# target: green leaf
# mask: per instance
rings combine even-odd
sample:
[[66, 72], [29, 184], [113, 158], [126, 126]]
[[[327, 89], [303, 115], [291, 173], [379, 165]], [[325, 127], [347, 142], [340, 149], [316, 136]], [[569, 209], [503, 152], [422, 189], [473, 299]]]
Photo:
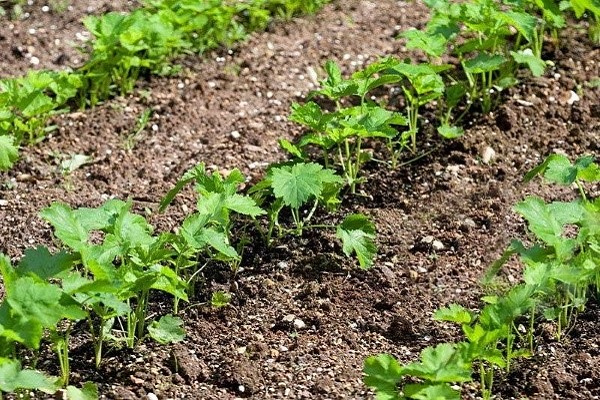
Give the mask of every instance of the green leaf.
[[409, 49], [420, 49], [430, 56], [439, 57], [444, 53], [446, 49], [447, 39], [441, 34], [432, 34], [412, 28], [402, 33], [401, 36], [408, 40], [406, 47]]
[[472, 380], [471, 375], [471, 364], [465, 358], [461, 351], [463, 348], [454, 344], [443, 343], [433, 347], [429, 347], [421, 352], [421, 362], [412, 363], [403, 368], [403, 373], [409, 375], [433, 382], [446, 382], [450, 383], [457, 382], [467, 382]]
[[445, 321], [454, 322], [461, 325], [464, 324], [469, 324], [473, 321], [473, 316], [471, 312], [462, 306], [457, 304], [451, 304], [447, 307], [441, 308], [437, 310], [434, 314], [434, 319], [438, 321]]
[[221, 308], [226, 306], [230, 304], [232, 296], [230, 294], [223, 291], [217, 291], [212, 293], [210, 302], [213, 307], [217, 308]]
[[70, 385], [66, 389], [66, 400], [98, 400], [99, 396], [97, 385], [91, 382], [86, 382], [81, 389]]
[[406, 397], [410, 399], [421, 400], [461, 400], [460, 392], [452, 388], [448, 383], [434, 384], [422, 383], [424, 384], [408, 384], [403, 387], [403, 392]]
[[88, 233], [79, 222], [71, 208], [68, 205], [60, 203], [53, 203], [51, 206], [41, 211], [39, 215], [54, 227], [54, 235], [58, 238], [66, 245], [76, 251], [81, 251], [86, 247], [88, 238]]
[[511, 51], [510, 53], [515, 61], [520, 64], [526, 64], [534, 76], [539, 77], [543, 75], [546, 67], [546, 63], [540, 58], [534, 55], [530, 48], [524, 50], [520, 50], [517, 52]]
[[18, 147], [16, 144], [14, 137], [5, 135], [0, 135], [0, 170], [7, 170], [11, 168], [18, 157]]
[[33, 274], [44, 280], [50, 278], [54, 277], [62, 272], [71, 268], [78, 257], [63, 251], [53, 256], [46, 247], [38, 247], [37, 248], [25, 250], [25, 256], [21, 259], [17, 271], [19, 275], [24, 276], [29, 274]]
[[161, 344], [166, 344], [179, 342], [183, 340], [185, 336], [185, 331], [183, 328], [183, 321], [178, 317], [174, 317], [171, 315], [165, 315], [158, 321], [153, 321], [148, 327], [149, 334], [154, 340]]
[[568, 158], [561, 154], [552, 154], [545, 159], [544, 162], [525, 175], [525, 182], [529, 181], [534, 177], [543, 173], [544, 178], [551, 182], [560, 184], [568, 187], [578, 179], [592, 182], [600, 179], [600, 169], [594, 161], [594, 156], [585, 156], [579, 157], [573, 165]]
[[0, 391], [8, 392], [11, 393], [18, 389], [25, 389], [40, 390], [49, 393], [54, 393], [58, 388], [53, 382], [52, 380], [39, 371], [26, 369], [21, 369], [21, 365], [19, 361], [4, 358], [0, 358]]
[[363, 371], [365, 375], [364, 380], [365, 385], [375, 390], [377, 400], [395, 400], [400, 399], [397, 386], [403, 375], [402, 368], [396, 359], [389, 355], [385, 354], [368, 357], [365, 361]]
[[533, 15], [523, 12], [509, 11], [505, 12], [499, 13], [500, 18], [504, 20], [508, 24], [512, 26], [517, 29], [517, 31], [530, 43], [534, 43], [536, 34], [536, 29], [538, 25], [538, 19]]
[[324, 115], [319, 105], [312, 101], [305, 104], [301, 105], [297, 103], [293, 103], [291, 107], [292, 111], [289, 117], [290, 120], [304, 125], [316, 131], [320, 131], [324, 129]]
[[271, 169], [271, 182], [274, 194], [277, 198], [281, 198], [285, 205], [298, 209], [303, 205], [311, 198], [319, 198], [323, 190], [326, 183], [343, 183], [342, 179], [329, 169], [324, 169], [321, 165], [314, 163], [299, 163], [292, 166], [284, 166]]
[[62, 296], [62, 292], [58, 287], [42, 282], [37, 281], [29, 277], [24, 277], [16, 280], [11, 289], [11, 295], [6, 298], [7, 302], [15, 312], [24, 318], [29, 319], [37, 320], [45, 327], [54, 327], [63, 318], [63, 311], [59, 305]]
[[479, 53], [475, 58], [467, 60], [463, 62], [463, 66], [466, 72], [471, 73], [484, 73], [498, 70], [505, 64], [507, 60], [504, 56], [500, 55], [494, 55], [483, 53]]
[[260, 215], [265, 214], [265, 211], [258, 207], [254, 199], [247, 196], [236, 193], [225, 198], [224, 205], [227, 208], [239, 214], [246, 215], [254, 218]]
[[559, 222], [543, 200], [536, 197], [528, 197], [526, 200], [519, 203], [514, 207], [515, 211], [522, 215], [529, 222], [529, 228], [538, 238], [551, 245], [556, 244], [558, 239], [562, 233], [563, 227]]
[[439, 135], [446, 139], [455, 139], [460, 137], [464, 135], [464, 131], [461, 127], [444, 124], [440, 126], [436, 129]]
[[342, 240], [343, 250], [347, 257], [355, 253], [359, 261], [361, 268], [366, 269], [370, 268], [373, 264], [374, 258], [377, 252], [377, 247], [375, 243], [375, 228], [373, 223], [365, 216], [361, 214], [353, 214], [346, 217], [342, 223], [337, 228], [337, 237]]
[[304, 160], [306, 157], [306, 155], [300, 148], [289, 141], [285, 139], [280, 139], [278, 142], [281, 148], [294, 157], [299, 158], [297, 159]]

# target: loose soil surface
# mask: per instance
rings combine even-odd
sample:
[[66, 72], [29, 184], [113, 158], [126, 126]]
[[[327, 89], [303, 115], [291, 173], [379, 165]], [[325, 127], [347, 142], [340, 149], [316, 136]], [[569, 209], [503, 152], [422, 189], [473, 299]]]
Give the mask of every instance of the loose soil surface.
[[[311, 233], [301, 238], [285, 238], [270, 250], [251, 245], [238, 276], [216, 269], [206, 270], [204, 287], [182, 313], [187, 331], [186, 342], [164, 347], [148, 342], [133, 351], [110, 349], [100, 370], [94, 370], [89, 343], [82, 339], [73, 344], [73, 383], [94, 380], [108, 399], [146, 398], [150, 392], [161, 398], [218, 399], [250, 398], [331, 399], [372, 397], [362, 384], [362, 363], [367, 356], [387, 351], [405, 362], [415, 360], [422, 348], [443, 341], [461, 340], [460, 332], [451, 326], [432, 321], [432, 311], [453, 301], [476, 309], [486, 291], [479, 283], [484, 270], [502, 253], [512, 238], [527, 238], [524, 222], [511, 210], [513, 205], [531, 193], [549, 199], [569, 199], [575, 194], [535, 182], [524, 184], [521, 177], [552, 151], [574, 156], [600, 153], [600, 90], [589, 83], [600, 76], [600, 49], [592, 47], [582, 30], [572, 27], [544, 56], [556, 63], [541, 79], [523, 78], [522, 84], [505, 93], [500, 106], [491, 115], [469, 115], [465, 137], [455, 141], [442, 141], [424, 127], [419, 150], [426, 156], [395, 170], [376, 164], [368, 166], [368, 180], [359, 196], [345, 196], [343, 209], [331, 218], [336, 219], [354, 210], [370, 215], [377, 222], [379, 251], [375, 268], [365, 272], [343, 256], [329, 233]], [[137, 210], [148, 213], [157, 230], [171, 230], [193, 205], [193, 193], [184, 193], [165, 215], [155, 214], [159, 200], [188, 168], [200, 162], [223, 172], [237, 167], [256, 181], [268, 163], [284, 158], [276, 139], [297, 137], [302, 129], [286, 120], [291, 102], [300, 101], [314, 86], [311, 68], [323, 75], [320, 66], [328, 59], [338, 60], [348, 74], [382, 55], [412, 56], [395, 37], [399, 31], [420, 26], [427, 20], [427, 9], [419, 2], [347, 0], [334, 2], [316, 16], [276, 24], [232, 51], [181, 59], [185, 72], [178, 78], [152, 78], [142, 82], [133, 96], [114, 99], [91, 110], [56, 117], [57, 130], [41, 144], [25, 149], [15, 170], [0, 174], [0, 250], [16, 259], [31, 245], [55, 246], [50, 228], [38, 216], [39, 211], [57, 199], [73, 206], [97, 206], [110, 197], [132, 198]], [[600, 307], [594, 298], [566, 339], [556, 343], [550, 325], [542, 325], [537, 333], [535, 357], [519, 361], [509, 376], [497, 376], [495, 387], [500, 399], [592, 399], [600, 397]], [[59, 14], [33, 11], [27, 20], [1, 23], [0, 44], [12, 54], [0, 61], [0, 77], [30, 69], [31, 61], [13, 49], [33, 45], [41, 67], [56, 68], [77, 64], [73, 50], [53, 43], [68, 43], [83, 28], [76, 23], [88, 12], [86, 2], [72, 1], [72, 9]], [[60, 173], [60, 161], [75, 153], [93, 156], [94, 161], [66, 176]], [[140, 114], [147, 108], [153, 109], [152, 121], [128, 151], [126, 144]], [[230, 290], [234, 296], [230, 308], [213, 309], [205, 303], [214, 290]], [[513, 260], [501, 274], [506, 283], [520, 280], [519, 264]], [[132, 4], [97, 2], [92, 13], [129, 8]], [[153, 312], [168, 313], [170, 300], [157, 297]], [[31, 38], [27, 33], [30, 26], [46, 26], [43, 37]], [[44, 370], [57, 373], [53, 356], [41, 361]], [[476, 386], [464, 390], [464, 398], [477, 398]], [[578, 93], [580, 100], [568, 105], [572, 91]], [[600, 195], [600, 187], [592, 187], [592, 196]]]

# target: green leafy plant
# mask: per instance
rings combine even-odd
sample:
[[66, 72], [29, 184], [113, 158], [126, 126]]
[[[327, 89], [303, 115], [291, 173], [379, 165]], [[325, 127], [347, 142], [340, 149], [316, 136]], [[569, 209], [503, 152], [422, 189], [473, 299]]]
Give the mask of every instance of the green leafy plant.
[[[162, 291], [187, 301], [186, 284], [169, 266], [171, 252], [166, 246], [165, 236], [152, 236], [152, 228], [143, 217], [130, 212], [131, 204], [118, 200], [110, 200], [97, 209], [82, 208], [73, 210], [65, 204], [56, 203], [41, 212], [41, 216], [54, 227], [54, 234], [66, 246], [79, 255], [83, 272], [74, 271], [62, 281], [71, 293], [87, 308], [93, 311], [97, 318], [92, 318], [92, 312], [88, 320], [96, 352], [96, 363], [100, 364], [103, 341], [113, 324], [120, 324], [124, 318], [126, 325], [123, 331], [122, 340], [131, 347], [144, 337], [147, 319], [148, 298], [152, 290]], [[95, 232], [103, 234], [103, 240], [97, 244], [92, 244], [90, 240]], [[121, 340], [119, 336], [110, 335], [110, 339]]]
[[26, 77], [0, 80], [0, 170], [9, 169], [17, 158], [19, 145], [23, 142], [34, 143], [42, 140], [47, 132], [54, 128], [47, 126], [48, 119], [65, 107], [66, 103], [75, 96], [82, 84], [80, 76], [63, 72], [59, 73], [42, 71], [40, 72], [30, 72]]
[[[187, 216], [177, 234], [168, 236], [169, 244], [175, 252], [174, 265], [174, 271], [187, 280], [190, 290], [193, 289], [193, 281], [200, 269], [199, 264], [215, 261], [228, 263], [234, 274], [238, 271], [244, 244], [245, 228], [241, 226], [237, 234], [243, 238], [237, 242], [238, 248], [234, 247], [232, 231], [235, 217], [237, 222], [254, 225], [257, 217], [265, 213], [252, 198], [239, 192], [240, 185], [245, 182], [245, 178], [238, 169], [231, 171], [225, 178], [217, 172], [210, 174], [206, 171], [204, 164], [200, 164], [185, 173], [175, 186], [165, 197], [161, 203], [160, 211], [164, 211], [177, 195], [185, 186], [194, 183], [198, 199], [196, 212]], [[177, 309], [178, 298], [175, 302], [175, 312]]]
[[[376, 251], [374, 226], [363, 214], [348, 215], [340, 225], [316, 224], [309, 223], [320, 205], [330, 209], [336, 208], [340, 201], [338, 196], [343, 180], [331, 170], [327, 169], [316, 163], [291, 163], [271, 167], [264, 180], [260, 182], [251, 189], [250, 193], [258, 197], [258, 204], [265, 204], [271, 196], [273, 199], [267, 208], [267, 215], [269, 220], [266, 238], [269, 244], [276, 228], [278, 237], [287, 233], [302, 235], [305, 230], [318, 228], [323, 229], [336, 229], [338, 238], [342, 241], [344, 253], [348, 256], [356, 254], [362, 268], [371, 268]], [[290, 211], [294, 229], [285, 229], [280, 222], [280, 213], [285, 209]]]

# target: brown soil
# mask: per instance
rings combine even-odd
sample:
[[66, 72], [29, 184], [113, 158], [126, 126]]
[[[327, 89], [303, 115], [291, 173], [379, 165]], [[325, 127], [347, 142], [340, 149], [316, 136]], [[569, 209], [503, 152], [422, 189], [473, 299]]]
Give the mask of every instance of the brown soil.
[[[550, 199], [570, 196], [570, 192], [534, 183], [522, 184], [522, 176], [551, 152], [560, 151], [572, 156], [600, 153], [600, 90], [587, 84], [600, 76], [600, 49], [592, 47], [582, 32], [572, 28], [546, 56], [557, 63], [543, 78], [527, 79], [504, 95], [502, 105], [488, 116], [470, 115], [465, 137], [446, 143], [426, 132], [421, 139], [421, 151], [432, 153], [395, 171], [376, 165], [368, 166], [368, 181], [362, 188], [364, 196], [346, 196], [340, 216], [350, 211], [365, 212], [377, 222], [379, 251], [375, 269], [365, 272], [343, 257], [327, 232], [285, 239], [271, 250], [257, 249], [248, 253], [241, 273], [234, 277], [226, 271], [207, 271], [206, 287], [182, 314], [188, 335], [184, 343], [161, 347], [149, 342], [133, 351], [110, 350], [100, 371], [94, 371], [87, 342], [73, 345], [74, 383], [90, 380], [100, 384], [102, 394], [109, 398], [143, 398], [152, 392], [160, 398], [230, 399], [237, 398], [335, 399], [371, 397], [362, 383], [362, 363], [370, 355], [388, 351], [404, 362], [414, 360], [425, 346], [462, 337], [455, 328], [431, 321], [432, 311], [453, 301], [476, 309], [484, 291], [479, 282], [484, 271], [502, 252], [512, 238], [525, 238], [524, 224], [510, 208], [530, 193]], [[138, 210], [155, 210], [158, 202], [185, 170], [201, 161], [218, 170], [237, 168], [257, 180], [267, 163], [284, 158], [276, 139], [297, 137], [301, 129], [286, 120], [290, 105], [315, 87], [307, 70], [312, 67], [322, 76], [321, 65], [328, 59], [338, 60], [348, 73], [382, 55], [411, 56], [394, 37], [401, 30], [422, 25], [428, 16], [422, 4], [382, 0], [378, 2], [352, 0], [333, 3], [316, 16], [274, 26], [267, 32], [258, 34], [232, 52], [183, 59], [184, 73], [176, 79], [154, 78], [143, 81], [133, 96], [114, 99], [94, 109], [56, 118], [57, 131], [40, 145], [25, 149], [17, 168], [0, 175], [0, 198], [8, 203], [0, 207], [0, 251], [18, 259], [25, 248], [39, 244], [54, 246], [50, 228], [38, 217], [38, 211], [57, 199], [76, 206], [96, 206], [110, 197], [132, 198]], [[519, 362], [510, 376], [498, 376], [495, 387], [499, 398], [566, 399], [591, 399], [600, 397], [599, 308], [593, 299], [569, 336], [560, 344], [542, 327], [537, 338], [538, 350], [533, 358]], [[71, 33], [82, 29], [74, 23], [87, 12], [83, 2], [73, 1], [73, 12], [39, 14], [44, 26], [70, 26]], [[151, 214], [151, 221], [159, 229], [172, 229], [183, 216], [190, 194], [178, 199], [166, 215]], [[76, 153], [91, 155], [95, 161], [64, 177], [58, 166], [63, 158]], [[16, 22], [20, 36], [3, 22], [0, 39], [16, 47], [35, 18]], [[147, 108], [153, 109], [152, 121], [128, 151], [126, 137], [133, 131], [137, 117]], [[234, 295], [231, 307], [215, 310], [204, 303], [213, 290], [230, 289]], [[0, 61], [1, 77], [29, 69], [30, 61], [13, 55]], [[72, 50], [47, 48], [48, 57], [39, 57], [41, 67], [59, 68], [53, 54], [66, 54], [70, 65], [76, 65]], [[509, 282], [519, 281], [519, 264], [513, 261], [501, 275]], [[48, 30], [40, 43], [52, 43], [55, 36], [65, 43], [60, 30]], [[156, 298], [156, 312], [168, 312], [169, 300]], [[488, 146], [496, 155], [488, 165], [481, 160]], [[582, 98], [570, 106], [567, 102], [572, 89]], [[465, 389], [464, 398], [476, 398], [476, 387]], [[51, 372], [57, 368], [52, 357], [43, 363]], [[306, 327], [297, 329], [292, 320], [301, 319]], [[600, 187], [593, 187], [592, 195], [600, 196]]]

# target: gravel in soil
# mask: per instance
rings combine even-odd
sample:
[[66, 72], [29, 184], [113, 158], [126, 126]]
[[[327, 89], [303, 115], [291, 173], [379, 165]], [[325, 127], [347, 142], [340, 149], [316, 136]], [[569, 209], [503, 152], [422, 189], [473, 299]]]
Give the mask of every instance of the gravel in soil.
[[[227, 271], [208, 271], [205, 290], [183, 313], [188, 334], [185, 342], [167, 347], [146, 343], [134, 351], [110, 349], [100, 371], [94, 371], [88, 344], [83, 339], [73, 344], [73, 382], [96, 381], [107, 398], [144, 398], [151, 393], [161, 398], [231, 399], [236, 398], [363, 398], [371, 396], [362, 383], [362, 363], [366, 356], [387, 351], [405, 362], [415, 360], [422, 348], [442, 341], [460, 340], [460, 333], [453, 327], [431, 321], [434, 309], [454, 301], [475, 308], [484, 292], [478, 280], [514, 237], [526, 238], [524, 224], [510, 208], [530, 193], [550, 199], [572, 197], [571, 192], [534, 183], [522, 184], [522, 176], [551, 152], [560, 151], [572, 157], [584, 154], [600, 154], [600, 90], [587, 84], [600, 76], [600, 50], [571, 29], [556, 48], [546, 49], [556, 64], [543, 78], [528, 79], [503, 95], [502, 106], [487, 116], [470, 115], [464, 138], [445, 143], [424, 129], [420, 150], [430, 154], [395, 171], [370, 165], [363, 196], [347, 196], [341, 214], [356, 210], [374, 217], [378, 228], [379, 255], [374, 269], [365, 273], [345, 257], [327, 232], [284, 239], [273, 250], [249, 253], [242, 272], [233, 278]], [[16, 259], [31, 245], [54, 245], [50, 229], [38, 216], [38, 211], [57, 199], [76, 206], [96, 206], [110, 197], [131, 198], [139, 211], [156, 210], [157, 203], [186, 169], [201, 161], [222, 172], [238, 167], [256, 181], [268, 163], [283, 158], [276, 139], [297, 137], [301, 129], [285, 120], [292, 102], [301, 100], [316, 84], [313, 71], [322, 76], [321, 65], [328, 59], [337, 59], [348, 73], [384, 55], [411, 56], [394, 37], [403, 29], [422, 26], [428, 16], [422, 3], [351, 1], [331, 3], [320, 14], [273, 26], [232, 51], [207, 54], [206, 59], [183, 58], [184, 72], [178, 79], [154, 78], [141, 82], [134, 95], [110, 101], [94, 109], [56, 117], [57, 130], [41, 144], [25, 149], [17, 168], [0, 175], [0, 250]], [[599, 307], [592, 302], [567, 339], [559, 344], [543, 325], [537, 335], [538, 350], [534, 358], [520, 361], [509, 376], [499, 376], [495, 384], [499, 398], [590, 399], [600, 396]], [[164, 215], [150, 214], [156, 229], [171, 230], [192, 205], [189, 192]], [[46, 27], [80, 19], [87, 11], [83, 2], [73, 1], [73, 13], [47, 14]], [[60, 172], [60, 160], [77, 153], [93, 156], [93, 162], [65, 176]], [[233, 292], [232, 306], [216, 310], [204, 304], [209, 292], [223, 289]], [[5, 76], [31, 67], [26, 56], [0, 62], [0, 74]], [[146, 109], [153, 110], [152, 119], [139, 137], [131, 138], [138, 116]], [[508, 283], [519, 281], [519, 265], [512, 261], [501, 275]], [[158, 298], [153, 312], [168, 312], [169, 300]], [[3, 25], [0, 36], [11, 44], [19, 40]], [[47, 43], [62, 37], [58, 30], [45, 33]], [[42, 66], [56, 68], [51, 56], [39, 58]], [[466, 387], [464, 398], [476, 398], [476, 388]], [[57, 370], [52, 356], [43, 364]], [[580, 99], [569, 104], [573, 91]], [[594, 187], [591, 194], [600, 196], [600, 188]], [[47, 50], [72, 54], [69, 49]]]

